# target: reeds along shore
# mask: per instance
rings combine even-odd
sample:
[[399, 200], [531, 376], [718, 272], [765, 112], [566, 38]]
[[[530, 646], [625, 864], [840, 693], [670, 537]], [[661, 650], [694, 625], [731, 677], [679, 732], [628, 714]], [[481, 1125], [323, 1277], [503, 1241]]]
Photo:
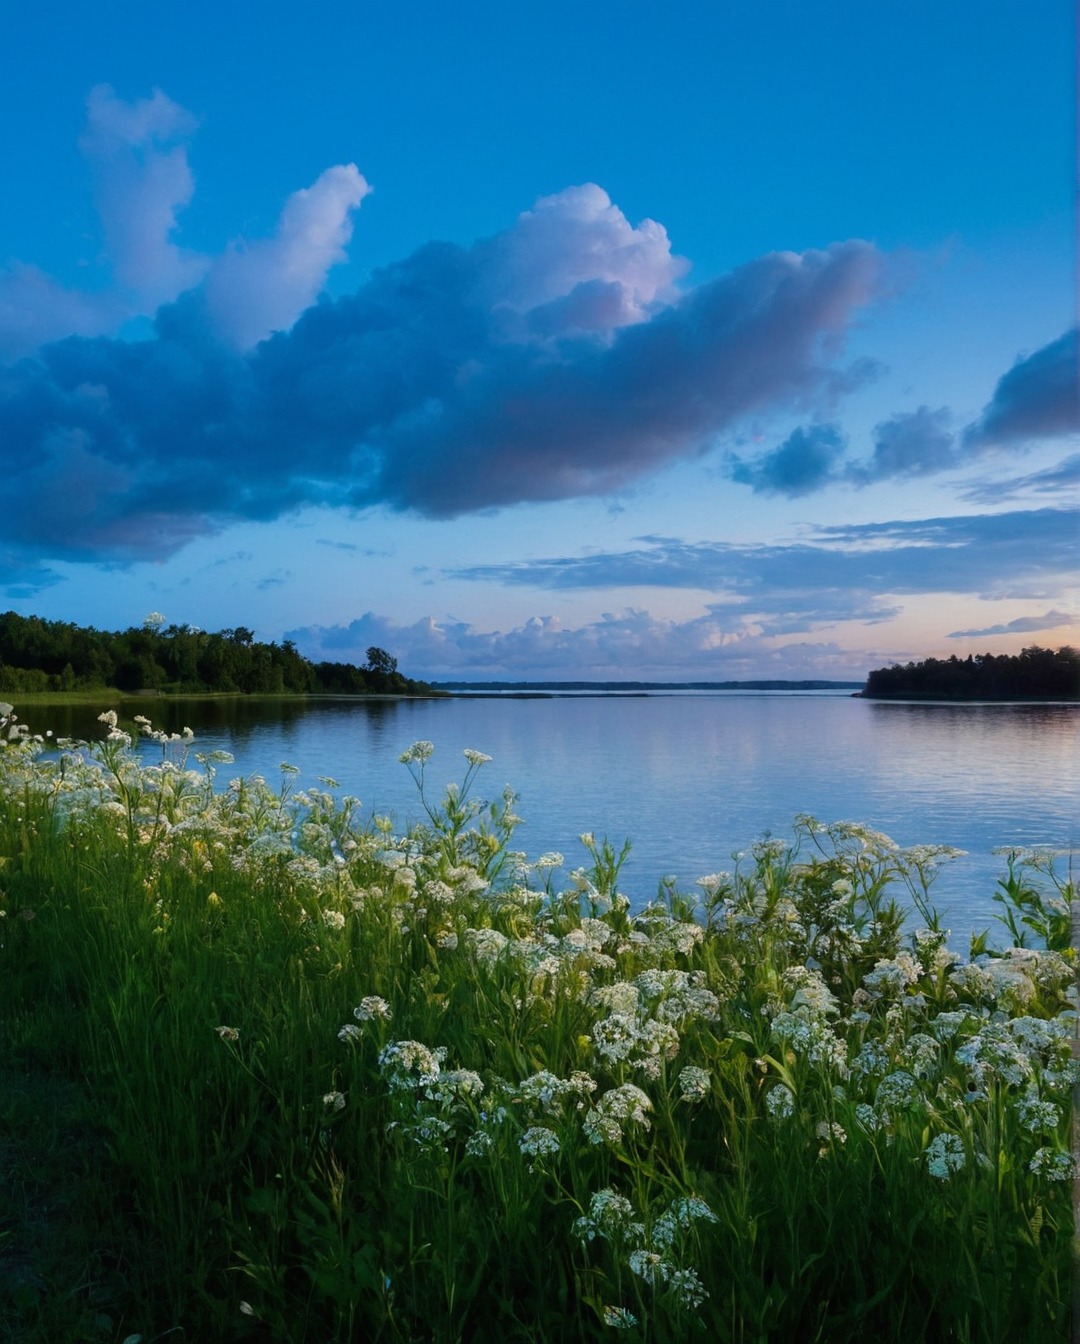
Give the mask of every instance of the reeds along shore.
[[[904, 849], [861, 825], [797, 819], [792, 842], [763, 841], [689, 895], [671, 890], [637, 911], [619, 890], [620, 851], [585, 833], [582, 865], [560, 883], [561, 855], [528, 859], [513, 849], [514, 795], [481, 802], [484, 755], [467, 751], [460, 785], [433, 800], [425, 777], [432, 744], [416, 743], [401, 759], [416, 779], [426, 821], [403, 835], [326, 780], [298, 789], [294, 774], [226, 782], [225, 760], [140, 722], [152, 759], [108, 714], [97, 744], [31, 741], [5, 706], [0, 767], [0, 1037], [7, 1076], [76, 1087], [105, 1166], [80, 1192], [61, 1242], [31, 1198], [0, 1205], [0, 1320], [17, 1322], [8, 1340], [416, 1341], [707, 1340], [740, 1341], [1060, 1341], [1068, 1325], [1074, 1160], [1069, 1144], [1077, 965], [1068, 939], [1072, 889], [1049, 854], [1003, 854], [1000, 939], [981, 935], [959, 956], [932, 909], [929, 883], [948, 850]], [[29, 1144], [33, 1119], [12, 1104], [8, 1118]]]

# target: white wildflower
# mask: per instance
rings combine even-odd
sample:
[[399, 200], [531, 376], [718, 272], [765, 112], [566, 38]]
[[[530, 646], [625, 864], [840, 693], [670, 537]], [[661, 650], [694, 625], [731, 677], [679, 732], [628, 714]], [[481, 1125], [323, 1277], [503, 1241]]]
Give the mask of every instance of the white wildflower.
[[711, 1090], [711, 1077], [708, 1071], [696, 1066], [687, 1066], [679, 1071], [678, 1080], [681, 1099], [692, 1104], [700, 1102], [707, 1098]]
[[793, 1113], [795, 1103], [794, 1092], [785, 1084], [781, 1083], [776, 1085], [766, 1094], [765, 1103], [767, 1111], [772, 1118], [777, 1120], [789, 1118]]
[[1051, 1181], [1065, 1181], [1074, 1179], [1075, 1167], [1073, 1157], [1069, 1152], [1041, 1146], [1035, 1153], [1029, 1163], [1029, 1170], [1036, 1175], [1044, 1176]]
[[551, 1130], [545, 1127], [534, 1126], [527, 1129], [519, 1139], [519, 1147], [522, 1153], [535, 1157], [542, 1157], [553, 1156], [560, 1151], [560, 1142], [558, 1136]]
[[406, 765], [414, 763], [424, 764], [432, 755], [434, 751], [434, 745], [431, 741], [420, 740], [415, 742], [399, 756], [399, 762]]

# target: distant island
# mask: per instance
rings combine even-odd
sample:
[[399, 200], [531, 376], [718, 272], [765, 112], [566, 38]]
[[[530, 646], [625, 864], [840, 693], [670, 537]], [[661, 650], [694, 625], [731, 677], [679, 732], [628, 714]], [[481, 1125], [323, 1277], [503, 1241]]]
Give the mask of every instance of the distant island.
[[861, 696], [872, 699], [1018, 700], [1044, 700], [1067, 701], [1080, 700], [1080, 651], [1068, 646], [1053, 651], [1032, 645], [1017, 655], [994, 655], [987, 653], [961, 659], [954, 656], [944, 660], [934, 658], [873, 670], [868, 677]]
[[379, 647], [368, 648], [366, 666], [332, 662], [314, 663], [302, 656], [289, 639], [280, 644], [255, 641], [253, 631], [242, 626], [209, 633], [192, 626], [168, 624], [154, 612], [139, 626], [114, 633], [36, 617], [24, 617], [10, 611], [0, 615], [0, 693], [8, 695], [109, 690], [127, 693], [234, 694], [439, 695], [427, 683], [409, 678], [398, 671], [396, 659]]

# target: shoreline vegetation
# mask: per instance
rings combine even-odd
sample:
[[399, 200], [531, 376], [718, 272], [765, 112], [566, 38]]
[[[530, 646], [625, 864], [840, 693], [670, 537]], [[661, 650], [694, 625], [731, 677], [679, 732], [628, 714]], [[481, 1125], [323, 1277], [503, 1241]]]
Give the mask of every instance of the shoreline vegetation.
[[582, 833], [579, 866], [557, 887], [563, 856], [520, 854], [513, 790], [484, 799], [485, 754], [466, 750], [460, 783], [434, 798], [424, 777], [434, 746], [418, 741], [399, 758], [415, 780], [425, 820], [403, 835], [381, 817], [368, 824], [330, 778], [301, 790], [289, 765], [277, 781], [228, 778], [228, 755], [106, 711], [97, 742], [35, 738], [6, 703], [0, 713], [0, 1335], [14, 1344], [144, 1344], [173, 1338], [235, 1344], [373, 1341], [419, 1344], [717, 1340], [732, 1344], [1054, 1343], [1067, 1335], [1072, 1278], [1074, 1156], [1070, 1143], [1078, 975], [1069, 922], [1078, 896], [1059, 855], [1003, 852], [997, 934], [973, 933], [967, 956], [953, 952], [931, 901], [933, 874], [956, 852], [932, 845], [904, 849], [864, 826], [797, 817], [791, 841], [767, 838], [686, 893], [668, 885], [639, 910], [618, 889], [627, 847]]
[[114, 633], [10, 612], [0, 614], [0, 692], [20, 697], [50, 693], [103, 695], [111, 689], [120, 696], [166, 694], [174, 697], [230, 694], [263, 695], [433, 696], [441, 694], [425, 683], [399, 673], [396, 659], [375, 645], [368, 649], [364, 668], [347, 663], [311, 662], [287, 639], [280, 644], [255, 641], [253, 631], [243, 626], [212, 633], [190, 626], [168, 625], [159, 613], [150, 613], [141, 626]]
[[861, 696], [870, 699], [916, 699], [994, 701], [1075, 701], [1080, 700], [1080, 651], [1067, 645], [1053, 651], [1032, 645], [1017, 655], [994, 655], [987, 653], [960, 659], [954, 656], [946, 660], [932, 659], [874, 670], [869, 675]]

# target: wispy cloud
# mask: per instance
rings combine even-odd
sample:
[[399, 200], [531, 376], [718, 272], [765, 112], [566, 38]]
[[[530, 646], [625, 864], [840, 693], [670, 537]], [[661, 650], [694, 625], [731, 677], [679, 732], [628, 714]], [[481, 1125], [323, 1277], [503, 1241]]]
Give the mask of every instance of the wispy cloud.
[[973, 483], [964, 490], [963, 499], [981, 504], [993, 504], [1026, 496], [1050, 495], [1059, 498], [1064, 494], [1071, 493], [1080, 483], [1080, 452], [1067, 457], [1055, 466], [1031, 473], [1002, 480]]
[[661, 537], [640, 538], [643, 545], [633, 550], [464, 567], [451, 572], [456, 578], [553, 589], [644, 587], [697, 589], [733, 600], [745, 612], [788, 613], [811, 624], [832, 618], [880, 619], [894, 612], [882, 594], [904, 595], [943, 592], [1038, 598], [1074, 572], [1080, 511], [1044, 509], [997, 514], [816, 527], [807, 540], [783, 544], [744, 545], [713, 541], [693, 542]]
[[1068, 613], [1051, 609], [1041, 616], [1021, 617], [1006, 623], [1001, 623], [982, 628], [950, 632], [947, 638], [967, 638], [1038, 632], [1072, 625], [1077, 622], [1077, 617]]

